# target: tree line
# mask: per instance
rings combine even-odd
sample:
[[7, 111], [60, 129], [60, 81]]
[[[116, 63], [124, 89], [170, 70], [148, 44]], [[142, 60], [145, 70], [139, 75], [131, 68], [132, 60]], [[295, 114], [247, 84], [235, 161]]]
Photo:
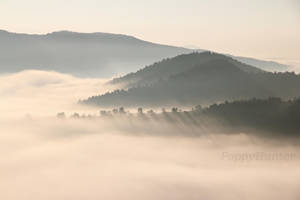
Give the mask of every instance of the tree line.
[[[217, 104], [213, 104], [207, 107], [203, 107], [198, 105], [189, 110], [181, 110], [180, 108], [174, 107], [168, 110], [163, 108], [159, 111], [155, 111], [150, 109], [146, 110], [141, 107], [138, 108], [136, 113], [128, 111], [123, 107], [117, 108], [110, 110], [101, 110], [97, 116], [87, 115], [81, 115], [77, 113], [73, 114], [70, 118], [83, 119], [81, 118], [94, 119], [100, 118], [105, 119], [118, 119], [122, 117], [124, 120], [141, 121], [145, 122], [152, 121], [171, 123], [175, 126], [198, 127], [205, 127], [209, 131], [220, 131], [228, 133], [244, 133], [259, 132], [268, 133], [276, 135], [288, 136], [296, 136], [300, 135], [300, 99], [283, 100], [279, 98], [271, 97], [273, 98], [261, 99], [257, 99], [255, 98], [247, 100], [227, 101]], [[57, 116], [60, 118], [65, 118], [65, 114], [60, 112]]]

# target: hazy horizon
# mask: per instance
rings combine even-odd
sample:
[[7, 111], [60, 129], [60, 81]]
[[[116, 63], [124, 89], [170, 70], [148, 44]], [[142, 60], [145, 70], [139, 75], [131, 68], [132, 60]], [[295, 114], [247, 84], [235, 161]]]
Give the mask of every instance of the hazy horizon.
[[0, 18], [6, 19], [0, 28], [13, 32], [40, 34], [61, 30], [68, 30], [78, 32], [104, 32], [131, 35], [146, 41], [176, 46], [192, 46], [223, 53], [277, 61], [286, 64], [295, 65], [299, 70], [300, 64], [300, 36], [300, 4], [298, 0], [254, 1], [238, 1], [234, 0], [226, 1], [219, 0], [209, 1], [172, 1], [168, 0], [163, 2], [156, 1], [134, 1], [128, 2], [124, 0], [112, 1], [101, 1], [89, 0], [84, 2], [75, 0], [71, 0], [62, 2], [57, 0], [43, 1], [29, 0], [25, 2], [21, 2], [14, 0], [0, 2]]
[[[1, 30], [15, 33], [42, 34], [65, 30], [82, 33], [112, 33], [132, 36], [143, 41], [128, 37], [105, 34], [92, 35], [76, 34], [55, 34], [44, 36], [27, 36], [0, 32], [0, 199], [7, 200], [169, 200], [219, 200], [268, 200], [299, 200], [300, 176], [300, 21], [300, 0], [119, 0], [25, 0], [1, 0], [0, 5]], [[193, 51], [197, 48], [211, 52]]]

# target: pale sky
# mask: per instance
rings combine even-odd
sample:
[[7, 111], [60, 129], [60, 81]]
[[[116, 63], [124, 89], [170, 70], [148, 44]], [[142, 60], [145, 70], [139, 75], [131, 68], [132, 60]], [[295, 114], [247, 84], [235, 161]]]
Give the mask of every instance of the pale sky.
[[69, 30], [81, 32], [107, 32], [131, 35], [148, 41], [179, 46], [194, 46], [219, 52], [252, 57], [276, 60], [300, 66], [300, 0], [0, 0], [0, 28], [13, 32], [38, 33], [45, 33], [60, 30]]

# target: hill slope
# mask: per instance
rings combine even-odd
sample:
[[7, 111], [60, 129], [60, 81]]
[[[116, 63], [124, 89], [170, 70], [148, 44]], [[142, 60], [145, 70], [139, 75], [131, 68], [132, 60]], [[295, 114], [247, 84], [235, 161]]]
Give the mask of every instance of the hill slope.
[[27, 69], [52, 70], [64, 73], [68, 73], [79, 76], [88, 77], [110, 77], [117, 74], [130, 72], [138, 69], [145, 64], [154, 62], [161, 59], [178, 55], [184, 52], [190, 52], [191, 50], [182, 48], [156, 44], [140, 40], [131, 36], [103, 33], [80, 33], [65, 31], [55, 32], [44, 35], [17, 34], [4, 31], [0, 31], [0, 72], [15, 72]]
[[[50, 70], [65, 73], [69, 73], [77, 76], [86, 77], [110, 77], [115, 75], [124, 74], [137, 70], [144, 66], [165, 58], [172, 57], [182, 54], [194, 52], [194, 50], [178, 47], [156, 44], [137, 39], [131, 36], [105, 33], [80, 33], [65, 31], [55, 32], [43, 35], [18, 34], [0, 30], [0, 73], [5, 73], [21, 71], [27, 69]], [[266, 63], [258, 61], [254, 63], [263, 69], [266, 68], [277, 70], [275, 63]], [[242, 62], [247, 63], [247, 58], [244, 58]], [[197, 50], [199, 53], [203, 50]]]
[[116, 80], [115, 81], [124, 83], [124, 81], [131, 86], [128, 90], [117, 90], [113, 92], [102, 95], [92, 97], [82, 102], [90, 105], [107, 106], [147, 106], [151, 107], [156, 106], [193, 105], [201, 103], [205, 104], [222, 101], [256, 97], [261, 98], [272, 96], [287, 98], [295, 97], [300, 95], [300, 88], [295, 86], [300, 85], [300, 76], [292, 73], [272, 73], [263, 71], [251, 66], [243, 64], [228, 57], [223, 55], [207, 52], [197, 53], [187, 55], [179, 56], [169, 60], [162, 61], [137, 72]]
[[222, 60], [227, 61], [231, 63], [243, 71], [247, 72], [251, 72], [255, 73], [262, 72], [262, 70], [239, 62], [229, 57], [219, 54], [208, 52], [204, 52], [202, 53], [197, 53], [185, 54], [177, 56], [171, 59], [165, 59], [160, 62], [157, 62], [152, 65], [146, 67], [134, 73], [131, 73], [122, 77], [114, 79], [110, 82], [113, 84], [121, 84], [128, 88], [129, 87], [138, 87], [147, 85], [151, 85], [156, 82], [160, 80], [167, 80], [170, 76], [184, 72], [194, 68], [195, 66], [207, 63], [207, 62], [215, 60]]

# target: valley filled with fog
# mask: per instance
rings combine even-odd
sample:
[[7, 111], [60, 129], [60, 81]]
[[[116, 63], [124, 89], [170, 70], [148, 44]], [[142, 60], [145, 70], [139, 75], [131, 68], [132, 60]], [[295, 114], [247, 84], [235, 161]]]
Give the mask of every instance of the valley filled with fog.
[[[295, 200], [299, 199], [300, 175], [300, 151], [297, 139], [281, 139], [260, 137], [256, 134], [236, 133], [232, 134], [208, 131], [203, 127], [196, 127], [159, 121], [130, 120], [119, 117], [113, 119], [109, 118], [98, 118], [101, 107], [91, 107], [78, 104], [78, 100], [115, 90], [116, 86], [107, 84], [108, 79], [86, 78], [80, 78], [56, 72], [30, 70], [9, 74], [1, 74], [0, 79], [0, 108], [1, 112], [0, 121], [0, 199], [11, 200], [28, 199], [32, 200], [99, 199], [205, 199], [209, 200], [216, 199], [247, 199], [284, 199]], [[73, 113], [95, 116], [94, 119], [72, 118]], [[59, 112], [64, 112], [66, 117], [61, 119], [56, 116]], [[132, 113], [136, 112], [137, 108], [132, 108]]]

